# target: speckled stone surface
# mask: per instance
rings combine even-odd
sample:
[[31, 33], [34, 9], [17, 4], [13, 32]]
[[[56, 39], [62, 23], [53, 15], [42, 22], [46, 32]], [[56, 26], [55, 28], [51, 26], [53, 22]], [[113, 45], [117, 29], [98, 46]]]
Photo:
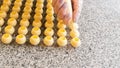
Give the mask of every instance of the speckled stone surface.
[[29, 44], [27, 45], [18, 46], [14, 44], [10, 45], [6, 45], [0, 44], [0, 68], [5, 68], [3, 67], [10, 68], [14, 67], [17, 68], [120, 68], [120, 0], [84, 0], [82, 12], [78, 22], [80, 27], [80, 37], [82, 41], [82, 45], [78, 48], [75, 49], [70, 46], [64, 47], [51, 47], [33, 46], [29, 46]]

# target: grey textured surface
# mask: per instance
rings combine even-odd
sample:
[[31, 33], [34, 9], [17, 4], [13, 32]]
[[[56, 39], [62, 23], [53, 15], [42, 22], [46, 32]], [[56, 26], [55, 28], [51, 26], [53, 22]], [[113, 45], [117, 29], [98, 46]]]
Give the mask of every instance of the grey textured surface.
[[46, 68], [120, 68], [120, 26], [120, 0], [84, 0], [82, 12], [79, 22], [80, 28], [80, 37], [82, 41], [82, 45], [79, 48], [75, 49], [71, 47], [70, 46], [61, 48], [62, 47], [52, 47], [30, 46], [24, 45], [20, 46], [12, 45], [6, 45], [0, 44], [0, 66], [16, 66], [17, 68], [22, 67], [23, 67], [27, 68], [28, 66], [32, 68], [33, 67], [39, 68], [37, 67]]

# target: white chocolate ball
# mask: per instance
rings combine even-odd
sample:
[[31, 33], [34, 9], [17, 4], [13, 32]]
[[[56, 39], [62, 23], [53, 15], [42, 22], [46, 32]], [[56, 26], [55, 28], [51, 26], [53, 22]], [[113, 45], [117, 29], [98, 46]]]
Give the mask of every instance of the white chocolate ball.
[[0, 17], [5, 18], [7, 15], [5, 11], [0, 11]]
[[68, 24], [68, 27], [71, 29], [78, 29], [79, 27], [77, 23], [71, 22]]
[[2, 6], [1, 4], [0, 10], [7, 12], [8, 12], [9, 8], [9, 6], [5, 4], [3, 4]]
[[31, 34], [36, 35], [38, 35], [38, 37], [41, 33], [41, 31], [39, 27], [35, 27], [33, 28], [32, 29]]
[[57, 33], [57, 34], [59, 37], [62, 36], [66, 36], [67, 34], [66, 30], [64, 28], [60, 28]]
[[3, 4], [5, 4], [9, 6], [11, 4], [11, 0], [3, 0]]
[[13, 26], [9, 25], [5, 27], [5, 33], [11, 34], [11, 35], [15, 32], [15, 28]]
[[34, 27], [41, 27], [42, 25], [41, 21], [39, 19], [35, 19], [32, 24]]
[[3, 26], [4, 24], [4, 20], [1, 16], [0, 18], [0, 26]]
[[24, 44], [26, 42], [26, 38], [25, 35], [21, 34], [20, 34], [16, 36], [16, 40], [17, 44]]
[[4, 44], [10, 44], [12, 41], [12, 36], [9, 34], [3, 34], [1, 40]]
[[73, 38], [70, 42], [73, 47], [75, 47], [75, 48], [80, 46], [81, 44], [81, 42], [79, 38], [75, 37], [76, 38]]
[[79, 37], [80, 33], [79, 35], [79, 31], [74, 29], [75, 30], [72, 30], [70, 31], [70, 35], [72, 38], [77, 37]]
[[37, 7], [35, 10], [35, 13], [39, 13], [42, 14], [43, 13], [43, 9], [41, 7]]
[[44, 32], [45, 35], [48, 36], [53, 36], [54, 32], [55, 31], [51, 28], [46, 28]]
[[64, 23], [64, 22], [59, 21], [57, 25], [58, 28], [61, 29], [59, 28], [64, 28], [65, 30], [66, 26]]
[[30, 43], [33, 45], [38, 45], [40, 43], [40, 39], [38, 35], [34, 35], [30, 37]]
[[34, 15], [34, 19], [38, 19], [41, 20], [42, 18], [42, 14], [41, 13], [37, 13]]
[[53, 28], [54, 26], [54, 25], [53, 21], [48, 21], [45, 23], [45, 27], [48, 28]]
[[51, 36], [47, 36], [43, 39], [43, 43], [47, 46], [52, 46], [54, 42], [54, 40]]
[[57, 40], [57, 44], [60, 46], [66, 46], [67, 45], [67, 41], [66, 37], [59, 37]]
[[27, 27], [23, 26], [21, 26], [20, 28], [19, 26], [18, 33], [21, 34], [25, 35], [29, 32], [28, 31]]
[[26, 12], [31, 13], [32, 10], [30, 6], [25, 6], [23, 11]]
[[30, 13], [26, 12], [25, 11], [22, 15], [22, 19], [30, 19]]
[[12, 11], [10, 14], [10, 17], [13, 18], [17, 19], [19, 15], [16, 11]]
[[21, 7], [22, 6], [22, 2], [18, 1], [15, 1], [14, 4], [14, 6], [18, 6]]
[[50, 14], [46, 16], [46, 20], [49, 21], [53, 21], [54, 20], [54, 16], [51, 14]]
[[20, 11], [20, 7], [18, 6], [13, 6], [12, 11], [20, 12], [18, 11]]
[[12, 26], [16, 26], [17, 22], [15, 18], [12, 18], [8, 19], [8, 20], [7, 24]]
[[28, 19], [23, 19], [20, 21], [20, 25], [23, 26], [28, 27], [30, 22], [29, 21]]

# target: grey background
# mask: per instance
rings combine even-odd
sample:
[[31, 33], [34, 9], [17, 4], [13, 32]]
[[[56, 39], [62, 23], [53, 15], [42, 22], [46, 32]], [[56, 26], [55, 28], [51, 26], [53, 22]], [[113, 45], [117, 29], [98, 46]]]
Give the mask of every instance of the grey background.
[[10, 45], [6, 45], [0, 44], [0, 64], [1, 68], [5, 66], [8, 68], [9, 67], [16, 66], [16, 68], [22, 67], [26, 67], [27, 68], [28, 66], [32, 68], [32, 67], [50, 68], [120, 68], [120, 0], [84, 0], [83, 5], [83, 7], [81, 15], [79, 19], [80, 32], [80, 36], [82, 43], [82, 45], [78, 48], [75, 49], [70, 46], [66, 47], [51, 47], [33, 46], [24, 45], [20, 46], [16, 46], [15, 44]]

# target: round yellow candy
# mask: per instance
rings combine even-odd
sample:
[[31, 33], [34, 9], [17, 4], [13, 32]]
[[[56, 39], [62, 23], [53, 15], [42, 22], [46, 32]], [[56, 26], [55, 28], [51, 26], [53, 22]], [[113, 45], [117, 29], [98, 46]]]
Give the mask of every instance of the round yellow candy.
[[54, 10], [47, 9], [46, 12], [48, 14], [54, 14]]
[[22, 19], [30, 19], [30, 13], [26, 12], [25, 11], [22, 15]]
[[37, 13], [34, 15], [34, 19], [38, 19], [41, 20], [42, 18], [42, 14], [41, 13]]
[[79, 35], [79, 31], [74, 29], [75, 30], [72, 30], [70, 31], [70, 35], [72, 38], [77, 37], [79, 37], [80, 33]]
[[31, 13], [32, 10], [30, 6], [25, 6], [23, 11], [26, 12]]
[[62, 36], [66, 36], [67, 34], [66, 30], [64, 28], [60, 28], [57, 33], [57, 34], [59, 37]]
[[18, 12], [14, 11], [13, 10], [10, 14], [10, 17], [13, 18], [17, 19], [19, 15]]
[[12, 26], [16, 26], [17, 22], [15, 18], [12, 18], [8, 19], [8, 20], [7, 24]]
[[28, 27], [30, 22], [29, 21], [28, 19], [23, 19], [20, 21], [20, 25], [23, 26]]
[[12, 11], [20, 12], [18, 11], [20, 11], [20, 7], [18, 6], [13, 6]]
[[47, 46], [52, 46], [54, 42], [54, 39], [50, 36], [46, 36], [43, 40], [44, 44]]
[[33, 45], [38, 45], [40, 43], [40, 39], [38, 35], [34, 35], [30, 37], [30, 43]]
[[47, 3], [47, 8], [53, 7], [51, 3]]
[[34, 27], [31, 32], [31, 34], [36, 35], [40, 35], [41, 33], [41, 31], [39, 27]]
[[9, 25], [5, 27], [5, 33], [11, 34], [12, 35], [15, 31], [14, 27], [10, 25]]
[[50, 14], [46, 16], [46, 20], [49, 21], [53, 21], [54, 20], [54, 16], [51, 14]]
[[79, 47], [81, 44], [81, 42], [79, 38], [75, 37], [76, 38], [73, 38], [70, 42], [73, 47]]
[[38, 19], [36, 19], [34, 20], [32, 25], [35, 27], [41, 27], [42, 25], [41, 21]]
[[57, 40], [57, 44], [60, 46], [66, 46], [67, 45], [67, 41], [66, 37], [59, 37]]
[[11, 0], [3, 0], [3, 4], [5, 4], [9, 6], [11, 4]]
[[64, 23], [64, 22], [59, 21], [57, 25], [58, 28], [61, 29], [59, 28], [64, 28], [65, 30], [66, 26]]
[[48, 3], [52, 3], [52, 0], [47, 0]]
[[3, 4], [0, 8], [0, 10], [7, 12], [8, 12], [9, 8], [9, 6], [5, 4]]
[[68, 24], [68, 27], [71, 29], [78, 29], [79, 27], [77, 23], [71, 22]]
[[35, 10], [35, 13], [39, 13], [42, 14], [43, 13], [43, 9], [41, 7], [37, 7]]
[[26, 42], [26, 38], [25, 35], [21, 34], [20, 34], [16, 36], [16, 40], [17, 44], [24, 44]]
[[6, 33], [7, 34], [3, 34], [1, 40], [4, 44], [10, 44], [12, 41], [12, 36], [11, 35]]
[[44, 3], [44, 0], [37, 0], [37, 3]]
[[44, 6], [44, 4], [42, 3], [37, 2], [36, 5], [36, 7], [40, 7], [43, 8]]
[[32, 7], [33, 5], [33, 3], [31, 2], [27, 2], [26, 1], [25, 6], [29, 6]]
[[14, 6], [18, 6], [21, 7], [22, 6], [22, 2], [18, 1], [15, 1], [14, 4]]
[[0, 11], [0, 17], [5, 18], [7, 15], [5, 11]]
[[1, 16], [0, 18], [0, 26], [3, 26], [4, 22], [4, 20]]
[[48, 36], [53, 36], [54, 32], [55, 31], [51, 28], [46, 28], [44, 32], [45, 35]]
[[28, 33], [28, 29], [24, 26], [20, 26], [22, 27], [19, 27], [18, 32], [20, 34], [26, 35]]
[[45, 27], [48, 28], [53, 28], [54, 27], [54, 23], [52, 21], [48, 21], [45, 23]]

